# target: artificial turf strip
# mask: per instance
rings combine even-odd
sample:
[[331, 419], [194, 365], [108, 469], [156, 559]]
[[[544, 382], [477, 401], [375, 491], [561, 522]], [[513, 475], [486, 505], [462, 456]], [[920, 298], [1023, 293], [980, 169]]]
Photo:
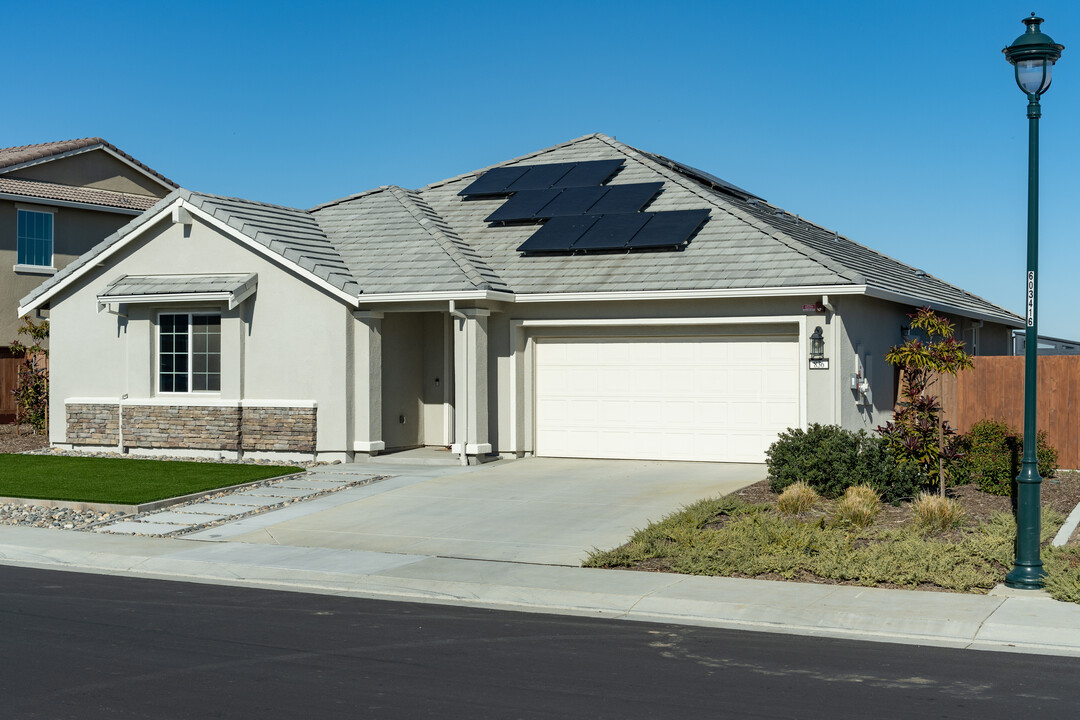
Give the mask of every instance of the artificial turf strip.
[[299, 467], [109, 458], [88, 458], [40, 455], [0, 454], [0, 496], [26, 498], [124, 504], [138, 504], [300, 472]]

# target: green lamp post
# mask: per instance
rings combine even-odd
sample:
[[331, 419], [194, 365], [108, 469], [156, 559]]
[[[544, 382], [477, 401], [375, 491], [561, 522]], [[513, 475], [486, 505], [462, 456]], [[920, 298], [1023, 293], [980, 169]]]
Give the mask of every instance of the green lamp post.
[[1024, 449], [1021, 469], [1017, 479], [1017, 539], [1015, 567], [1006, 575], [1006, 585], [1013, 588], [1036, 589], [1042, 587], [1045, 574], [1040, 555], [1041, 513], [1041, 479], [1037, 467], [1036, 444], [1037, 336], [1038, 200], [1038, 132], [1041, 110], [1039, 98], [1051, 85], [1051, 70], [1064, 48], [1039, 30], [1043, 19], [1033, 14], [1022, 21], [1028, 29], [1003, 51], [1009, 63], [1015, 66], [1016, 83], [1028, 97], [1029, 141], [1027, 250], [1026, 303], [1025, 384]]

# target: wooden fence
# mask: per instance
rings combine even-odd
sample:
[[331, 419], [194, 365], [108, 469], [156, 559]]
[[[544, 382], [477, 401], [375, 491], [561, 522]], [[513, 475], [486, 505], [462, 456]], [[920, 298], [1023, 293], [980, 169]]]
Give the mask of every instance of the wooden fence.
[[[933, 389], [942, 404], [944, 417], [960, 431], [966, 431], [976, 422], [983, 419], [1004, 420], [1018, 432], [1022, 432], [1024, 415], [1024, 372], [1025, 358], [1021, 356], [980, 356], [973, 358], [975, 369], [962, 371], [957, 378], [946, 376], [939, 379]], [[1037, 415], [1038, 429], [1047, 431], [1049, 442], [1059, 451], [1059, 467], [1071, 469], [1080, 469], [1080, 369], [1080, 356], [1042, 356], [1038, 358]]]
[[[10, 349], [6, 347], [0, 347], [0, 424], [15, 422], [16, 406], [12, 392], [15, 388], [18, 376], [18, 369], [23, 365], [23, 358], [12, 356]], [[48, 358], [43, 358], [44, 366], [48, 368]]]

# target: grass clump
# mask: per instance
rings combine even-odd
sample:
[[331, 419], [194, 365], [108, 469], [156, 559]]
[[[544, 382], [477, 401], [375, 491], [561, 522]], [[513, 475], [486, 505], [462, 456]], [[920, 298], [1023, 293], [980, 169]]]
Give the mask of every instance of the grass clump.
[[300, 472], [298, 467], [132, 459], [10, 454], [0, 454], [0, 496], [24, 498], [127, 504], [138, 504]]
[[965, 513], [961, 505], [956, 501], [939, 495], [923, 492], [912, 504], [912, 509], [916, 525], [930, 532], [941, 532], [958, 527], [963, 523]]
[[837, 502], [835, 510], [836, 514], [834, 522], [841, 526], [850, 526], [860, 528], [869, 527], [880, 512], [882, 504], [876, 490], [868, 485], [858, 485], [847, 488], [843, 497]]
[[808, 512], [813, 509], [820, 499], [818, 492], [804, 481], [798, 481], [786, 487], [777, 499], [777, 509], [784, 515], [797, 515]]

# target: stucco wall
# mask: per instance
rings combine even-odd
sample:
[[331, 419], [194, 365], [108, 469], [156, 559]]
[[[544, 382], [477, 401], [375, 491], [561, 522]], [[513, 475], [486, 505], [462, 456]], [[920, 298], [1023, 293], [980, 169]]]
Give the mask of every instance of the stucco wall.
[[[173, 225], [165, 219], [152, 227], [103, 268], [87, 274], [77, 286], [52, 302], [51, 416], [63, 417], [66, 398], [118, 398], [127, 393], [129, 401], [175, 399], [180, 405], [200, 394], [161, 394], [156, 391], [155, 326], [158, 311], [208, 309], [213, 305], [129, 305], [126, 318], [97, 310], [96, 297], [110, 281], [123, 274], [198, 273], [258, 273], [258, 291], [233, 311], [218, 305], [222, 313], [222, 391], [209, 397], [273, 407], [276, 401], [317, 404], [318, 452], [347, 452], [345, 375], [347, 323], [353, 322], [345, 305], [293, 274], [198, 221], [191, 226]], [[63, 423], [55, 423], [51, 431], [52, 442], [65, 443]]]
[[31, 166], [6, 174], [11, 177], [84, 187], [88, 187], [147, 196], [163, 197], [170, 191], [161, 184], [102, 150], [95, 150]]
[[[782, 335], [798, 339], [802, 348], [800, 362], [806, 367], [805, 340], [817, 324], [827, 325], [826, 315], [804, 314], [802, 305], [821, 299], [816, 296], [767, 299], [752, 299], [583, 302], [505, 305], [489, 318], [489, 385], [490, 441], [499, 452], [532, 452], [532, 337], [565, 337], [585, 335], [619, 337], [649, 335], [662, 336], [697, 334], [722, 335]], [[835, 422], [831, 390], [837, 371], [833, 365], [830, 370], [805, 371], [805, 402], [807, 422]], [[521, 321], [567, 321], [552, 327], [531, 327]], [[664, 324], [671, 319], [702, 321], [689, 324]], [[597, 318], [612, 322], [608, 325], [591, 323]], [[588, 325], [576, 326], [573, 321], [590, 320]]]
[[22, 272], [16, 273], [13, 268], [17, 260], [17, 208], [54, 210], [54, 267], [63, 268], [78, 256], [133, 219], [135, 215], [53, 206], [45, 203], [17, 202], [0, 199], [0, 346], [8, 345], [23, 322], [17, 318], [18, 301], [47, 279], [50, 275]]

